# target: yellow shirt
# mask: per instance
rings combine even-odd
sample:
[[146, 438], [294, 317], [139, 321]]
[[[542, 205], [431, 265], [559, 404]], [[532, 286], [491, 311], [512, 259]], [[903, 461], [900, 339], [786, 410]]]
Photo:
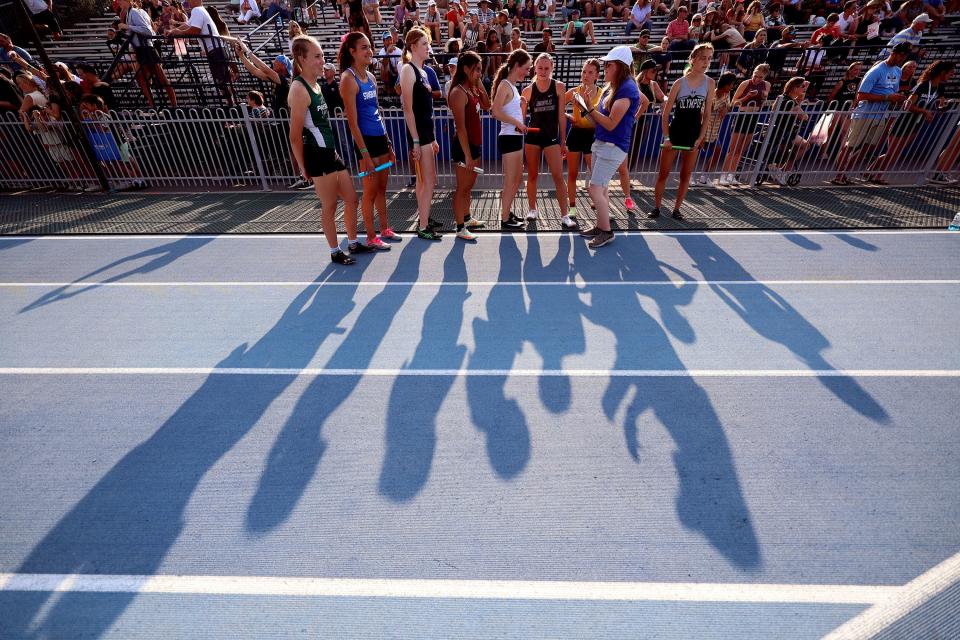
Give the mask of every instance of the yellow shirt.
[[[582, 112], [576, 101], [573, 101], [573, 126], [580, 128], [595, 128], [595, 122], [590, 118], [585, 116]], [[596, 108], [599, 102], [601, 92], [599, 87], [594, 87], [594, 95], [591, 101], [587, 101], [592, 108]], [[574, 91], [582, 96], [586, 97], [580, 85]]]

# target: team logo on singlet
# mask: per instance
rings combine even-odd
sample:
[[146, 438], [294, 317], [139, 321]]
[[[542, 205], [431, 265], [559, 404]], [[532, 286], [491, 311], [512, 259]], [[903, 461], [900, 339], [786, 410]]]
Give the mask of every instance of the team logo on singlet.
[[375, 99], [376, 97], [376, 90], [375, 88], [363, 92], [362, 95], [363, 99], [366, 100]]
[[681, 109], [703, 109], [705, 102], [705, 95], [689, 94], [691, 95], [681, 96], [676, 99], [676, 108]]

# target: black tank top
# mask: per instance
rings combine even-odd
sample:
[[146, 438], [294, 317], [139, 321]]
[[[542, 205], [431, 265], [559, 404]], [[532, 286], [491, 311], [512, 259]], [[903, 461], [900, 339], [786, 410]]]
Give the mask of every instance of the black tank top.
[[638, 86], [641, 93], [643, 95], [648, 99], [652, 106], [655, 102], [655, 96], [650, 84], [638, 83]]
[[432, 93], [426, 73], [418, 69], [416, 65], [410, 63], [416, 75], [416, 81], [413, 86], [412, 95], [412, 102], [418, 138], [433, 138], [434, 127], [432, 118], [433, 114], [433, 102]]
[[845, 103], [848, 101], [854, 101], [860, 81], [857, 77], [854, 79], [848, 79], [844, 80], [840, 90], [837, 94], [835, 99], [841, 107]]
[[548, 90], [544, 92], [539, 91], [536, 81], [531, 84], [531, 98], [527, 109], [530, 116], [530, 127], [539, 128], [539, 134], [546, 137], [558, 135], [559, 129], [559, 98], [555, 80], [551, 80]]

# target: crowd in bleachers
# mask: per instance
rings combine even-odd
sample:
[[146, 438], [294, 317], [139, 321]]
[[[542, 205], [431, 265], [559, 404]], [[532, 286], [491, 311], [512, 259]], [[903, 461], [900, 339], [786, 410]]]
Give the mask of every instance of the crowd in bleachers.
[[[682, 71], [690, 51], [700, 43], [711, 43], [718, 52], [709, 75], [723, 80], [727, 93], [719, 103], [718, 114], [758, 107], [782, 94], [792, 77], [805, 79], [798, 106], [819, 100], [855, 106], [868, 72], [887, 61], [898, 44], [905, 53], [894, 107], [910, 116], [888, 124], [888, 132], [945, 107], [954, 90], [952, 71], [936, 75], [932, 94], [927, 71], [934, 61], [953, 59], [960, 37], [949, 17], [960, 9], [960, 0], [767, 0], [582, 0], [403, 0], [317, 0], [236, 0], [217, 6], [198, 0], [115, 0], [115, 17], [95, 23], [104, 27], [99, 34], [89, 29], [73, 40], [60, 28], [53, 5], [36, 0], [27, 3], [40, 33], [58, 41], [50, 43], [66, 98], [52, 90], [49, 74], [25, 46], [0, 33], [0, 115], [16, 113], [27, 127], [43, 129], [42, 122], [62, 120], [64, 106], [84, 100], [102, 106], [101, 115], [120, 108], [235, 105], [245, 103], [254, 116], [281, 115], [294, 73], [289, 45], [298, 33], [309, 33], [319, 38], [333, 62], [335, 48], [350, 31], [364, 32], [378, 53], [375, 69], [383, 105], [398, 105], [399, 60], [405, 34], [418, 25], [432, 34], [431, 64], [442, 97], [460, 53], [473, 50], [483, 56], [483, 81], [489, 92], [494, 75], [509, 53], [518, 49], [555, 54], [557, 76], [573, 87], [584, 60], [628, 39], [633, 51], [633, 71], [644, 85], [657, 85], [660, 98]], [[736, 159], [748, 141], [737, 138], [753, 131], [733, 131], [718, 182], [730, 184]], [[330, 106], [339, 107], [339, 69], [331, 61], [321, 83]], [[842, 168], [850, 159], [839, 157], [838, 184], [847, 181]], [[887, 145], [887, 155], [903, 152], [907, 145]], [[883, 182], [881, 165], [871, 176]], [[832, 126], [850, 126], [838, 116]], [[926, 79], [927, 94], [917, 93]], [[762, 82], [765, 90], [748, 93]], [[793, 149], [811, 143], [802, 138]], [[944, 182], [943, 170], [933, 177]]]

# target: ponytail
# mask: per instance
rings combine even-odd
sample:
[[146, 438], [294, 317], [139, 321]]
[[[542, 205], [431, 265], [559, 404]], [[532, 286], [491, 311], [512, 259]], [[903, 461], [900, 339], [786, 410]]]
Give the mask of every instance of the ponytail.
[[531, 59], [529, 54], [524, 49], [516, 49], [508, 57], [505, 63], [500, 66], [494, 77], [493, 84], [493, 93], [491, 100], [495, 99], [498, 90], [501, 83], [515, 67], [527, 64]]
[[402, 53], [401, 60], [405, 63], [409, 62], [411, 58], [410, 47], [425, 38], [429, 44], [431, 38], [428, 32], [423, 27], [414, 27], [408, 30], [405, 37], [404, 47]]

